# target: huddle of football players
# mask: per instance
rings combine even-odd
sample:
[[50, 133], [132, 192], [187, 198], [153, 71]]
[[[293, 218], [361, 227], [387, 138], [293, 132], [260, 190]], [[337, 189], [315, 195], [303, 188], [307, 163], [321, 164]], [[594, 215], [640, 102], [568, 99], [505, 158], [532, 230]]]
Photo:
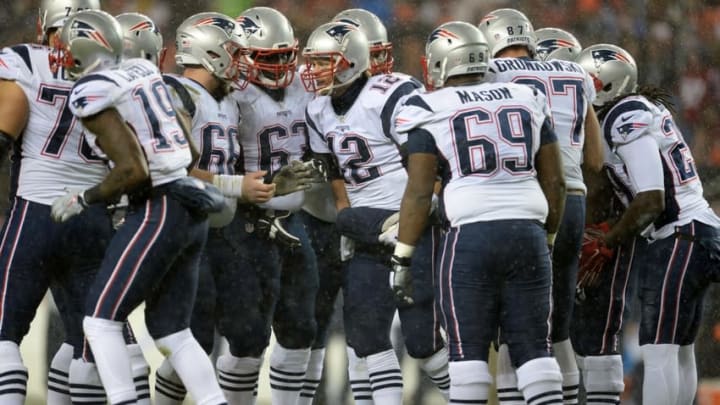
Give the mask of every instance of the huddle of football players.
[[[212, 11], [191, 15], [177, 27], [175, 60], [180, 74], [160, 72], [166, 48], [155, 22], [138, 12], [111, 16], [94, 0], [42, 0], [37, 44], [12, 45], [0, 51], [0, 158], [12, 153], [11, 204], [0, 240], [0, 403], [14, 405], [25, 403], [28, 374], [18, 348], [48, 288], [62, 316], [66, 339], [52, 360], [48, 374], [47, 404], [182, 404], [188, 393], [198, 405], [255, 404], [259, 377], [272, 332], [277, 340], [268, 358], [272, 404], [311, 405], [323, 373], [328, 323], [341, 288], [349, 380], [355, 404], [401, 405], [404, 379], [389, 334], [397, 310], [406, 348], [449, 404], [487, 404], [494, 382], [500, 404], [577, 404], [582, 390], [588, 404], [619, 404], [624, 385], [618, 339], [628, 301], [637, 293], [641, 309], [640, 342], [644, 363], [644, 404], [692, 404], [697, 387], [694, 347], [708, 285], [720, 281], [720, 219], [709, 207], [689, 148], [675, 123], [669, 95], [659, 88], [638, 85], [637, 64], [629, 52], [611, 43], [583, 47], [571, 33], [555, 27], [538, 30], [520, 10], [505, 8], [489, 12], [477, 22], [448, 21], [430, 32], [421, 61], [424, 83], [393, 70], [392, 44], [382, 21], [366, 9], [348, 9], [315, 28], [301, 47], [288, 18], [271, 7], [251, 7], [235, 18]], [[164, 358], [150, 388], [149, 368], [126, 319], [143, 302], [147, 329]], [[228, 341], [228, 349], [211, 361], [217, 333]], [[489, 349], [498, 350], [497, 370], [489, 369]]]

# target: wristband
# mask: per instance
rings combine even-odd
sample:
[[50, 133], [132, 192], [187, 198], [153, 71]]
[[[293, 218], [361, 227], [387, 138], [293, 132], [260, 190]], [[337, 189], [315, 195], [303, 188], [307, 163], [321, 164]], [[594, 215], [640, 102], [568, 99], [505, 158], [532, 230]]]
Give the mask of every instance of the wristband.
[[393, 255], [403, 258], [408, 258], [412, 256], [416, 247], [408, 244], [401, 242], [398, 241], [395, 246], [394, 252]]
[[550, 245], [554, 245], [557, 234], [558, 233], [547, 233], [547, 244]]
[[234, 175], [218, 174], [213, 176], [213, 180], [212, 182], [220, 191], [224, 196], [229, 197], [238, 198], [242, 197], [242, 188], [244, 176], [240, 175]]

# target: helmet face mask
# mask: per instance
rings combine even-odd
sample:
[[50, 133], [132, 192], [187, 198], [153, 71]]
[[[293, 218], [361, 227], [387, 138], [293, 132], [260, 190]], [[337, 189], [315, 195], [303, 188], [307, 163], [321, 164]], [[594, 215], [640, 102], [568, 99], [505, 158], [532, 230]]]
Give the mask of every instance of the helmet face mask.
[[469, 23], [454, 21], [440, 25], [430, 35], [426, 43], [425, 54], [421, 60], [426, 88], [432, 90], [444, 87], [448, 78], [455, 76], [477, 74], [485, 74], [488, 67], [488, 46], [482, 32], [476, 27]]
[[634, 92], [637, 87], [637, 66], [631, 54], [618, 46], [610, 44], [596, 44], [585, 49], [580, 53], [575, 61], [581, 65], [591, 76], [595, 84], [597, 94], [593, 104], [600, 107], [621, 96]]
[[88, 73], [99, 69], [112, 67], [120, 62], [123, 50], [123, 36], [121, 27], [115, 18], [105, 12], [98, 10], [86, 10], [74, 14], [66, 20], [61, 30], [54, 53], [51, 57], [51, 67], [55, 72], [59, 67], [63, 68], [63, 76], [70, 80], [75, 80]]
[[303, 55], [306, 59], [306, 68], [301, 75], [305, 88], [309, 91], [324, 95], [331, 94], [334, 89], [349, 85], [366, 72], [370, 65], [369, 47], [366, 36], [355, 26], [338, 22], [332, 22], [321, 25], [312, 32], [303, 51]]
[[185, 66], [199, 66], [204, 68], [215, 77], [227, 84], [231, 84], [247, 76], [249, 69], [246, 57], [248, 44], [241, 27], [231, 18], [222, 14], [213, 12], [204, 12], [189, 17], [177, 28], [176, 43], [177, 49], [175, 58], [178, 65]]
[[39, 43], [46, 44], [51, 46], [55, 45], [49, 43], [51, 30], [62, 27], [66, 19], [73, 14], [79, 11], [86, 10], [100, 10], [100, 5], [99, 0], [42, 0], [38, 10], [37, 29], [37, 39]]
[[160, 65], [164, 53], [163, 42], [163, 38], [154, 22], [146, 16], [138, 13], [125, 13], [115, 16], [123, 29], [124, 39], [124, 51], [123, 53], [125, 58], [141, 58], [149, 60], [155, 64]]
[[526, 47], [531, 57], [535, 55], [535, 49], [536, 39], [533, 26], [529, 19], [521, 12], [515, 9], [507, 8], [492, 11], [483, 17], [478, 26], [486, 38], [490, 52], [490, 57], [494, 57], [501, 51], [507, 48], [517, 46], [522, 46]]
[[380, 19], [374, 14], [364, 9], [357, 8], [345, 10], [337, 14], [332, 20], [352, 25], [358, 28], [366, 35], [370, 48], [370, 71], [371, 75], [391, 73], [394, 65], [394, 60], [392, 52], [392, 43], [388, 40], [387, 29]]
[[561, 29], [548, 27], [537, 30], [535, 32], [537, 40], [536, 47], [536, 59], [543, 61], [557, 59], [561, 60], [574, 61], [582, 50], [581, 44], [571, 33]]
[[299, 49], [299, 43], [294, 35], [294, 31], [287, 17], [275, 9], [267, 7], [253, 7], [243, 12], [236, 20], [243, 30], [248, 41], [249, 55], [248, 59], [250, 71], [246, 77], [248, 81], [270, 89], [284, 88], [290, 85], [294, 79], [297, 66], [297, 57]]

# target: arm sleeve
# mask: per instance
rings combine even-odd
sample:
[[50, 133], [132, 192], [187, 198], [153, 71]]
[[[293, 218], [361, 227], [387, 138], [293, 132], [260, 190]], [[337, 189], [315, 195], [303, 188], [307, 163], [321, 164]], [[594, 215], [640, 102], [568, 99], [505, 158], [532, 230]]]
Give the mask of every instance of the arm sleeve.
[[260, 208], [279, 210], [295, 212], [301, 209], [305, 199], [305, 195], [304, 191], [298, 191], [293, 193], [281, 196], [271, 198], [269, 201], [258, 205]]
[[121, 88], [114, 80], [104, 75], [98, 74], [91, 74], [77, 81], [72, 90], [70, 97], [70, 108], [74, 115], [81, 117], [86, 117], [91, 116], [113, 106], [116, 98]]
[[625, 165], [629, 179], [637, 192], [656, 190], [664, 190], [664, 177], [661, 159], [657, 143], [651, 136], [644, 136], [637, 138], [632, 142], [618, 145], [616, 152]]

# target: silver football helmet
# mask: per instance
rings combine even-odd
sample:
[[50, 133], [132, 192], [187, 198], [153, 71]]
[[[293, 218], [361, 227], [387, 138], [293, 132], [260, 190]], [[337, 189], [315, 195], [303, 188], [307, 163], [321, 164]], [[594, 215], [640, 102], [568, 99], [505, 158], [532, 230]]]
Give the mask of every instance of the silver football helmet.
[[117, 15], [116, 18], [123, 30], [124, 38], [124, 58], [141, 58], [149, 60], [158, 66], [162, 59], [163, 49], [163, 38], [158, 28], [152, 19], [142, 14], [133, 12]]
[[619, 96], [634, 92], [637, 87], [637, 65], [631, 54], [618, 46], [610, 44], [596, 44], [584, 49], [578, 56], [575, 62], [579, 63], [590, 75], [593, 79], [597, 94], [594, 105], [600, 107]]
[[470, 74], [485, 74], [488, 67], [488, 47], [486, 39], [480, 30], [472, 24], [459, 21], [452, 21], [438, 26], [428, 37], [425, 48], [425, 55], [422, 59], [423, 70], [426, 87], [430, 90], [441, 88], [445, 85], [447, 79], [454, 76]]
[[531, 56], [534, 56], [536, 40], [532, 23], [523, 13], [515, 9], [509, 8], [501, 8], [493, 11], [484, 16], [478, 25], [487, 40], [490, 51], [490, 56], [494, 57], [501, 51], [506, 48], [513, 46], [526, 46]]
[[176, 31], [176, 52], [175, 59], [177, 64], [183, 66], [201, 66], [220, 80], [227, 82], [235, 82], [246, 68], [244, 62], [245, 55], [248, 45], [247, 40], [240, 26], [231, 18], [223, 14], [214, 12], [204, 12], [193, 15], [182, 22]]
[[109, 68], [118, 64], [121, 60], [123, 49], [123, 35], [121, 26], [112, 15], [100, 10], [84, 10], [76, 13], [67, 18], [60, 32], [55, 63], [59, 63], [63, 67], [68, 79], [75, 80], [88, 73], [100, 69]]
[[356, 8], [345, 10], [337, 14], [332, 20], [357, 26], [367, 37], [370, 47], [370, 71], [372, 75], [379, 74], [386, 74], [391, 72], [394, 64], [394, 59], [392, 53], [392, 44], [388, 39], [387, 29], [383, 23], [376, 15], [365, 9]]
[[100, 10], [100, 0], [42, 0], [38, 12], [38, 41], [47, 45], [48, 39], [48, 30], [62, 27], [66, 19], [72, 14], [78, 11], [89, 9]]
[[267, 7], [253, 7], [240, 14], [236, 19], [237, 23], [242, 27], [249, 44], [249, 53], [250, 65], [252, 70], [247, 80], [268, 88], [284, 88], [290, 85], [294, 78], [297, 67], [297, 56], [299, 48], [298, 41], [295, 37], [293, 28], [287, 17], [275, 9]]
[[582, 50], [582, 46], [575, 36], [569, 32], [558, 28], [547, 27], [534, 31], [537, 39], [536, 46], [536, 59], [543, 61], [557, 59], [570, 61], [574, 61], [578, 55]]
[[369, 70], [369, 45], [365, 34], [353, 25], [337, 22], [330, 22], [320, 26], [311, 33], [303, 50], [303, 55], [306, 59], [306, 69], [302, 72], [301, 77], [307, 90], [324, 95], [331, 94], [334, 88], [342, 87], [351, 83]]

